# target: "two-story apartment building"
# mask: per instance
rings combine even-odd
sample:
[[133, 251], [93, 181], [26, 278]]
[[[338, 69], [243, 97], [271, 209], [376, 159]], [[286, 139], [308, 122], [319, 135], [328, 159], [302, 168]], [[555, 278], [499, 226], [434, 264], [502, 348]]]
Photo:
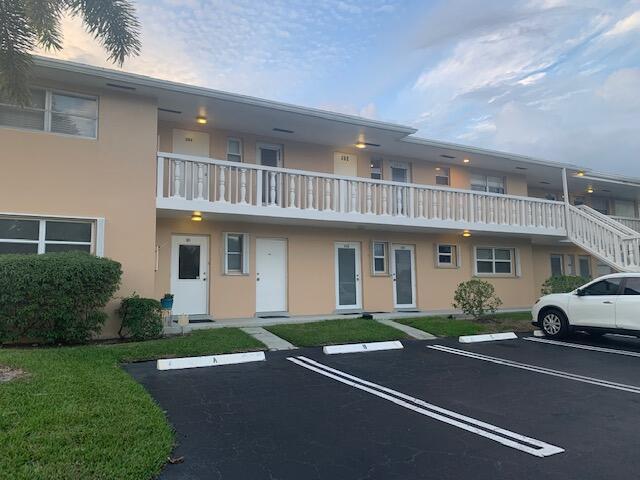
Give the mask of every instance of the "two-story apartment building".
[[[123, 264], [122, 296], [132, 293], [159, 298], [167, 291], [176, 294], [173, 313], [224, 319], [274, 315], [326, 315], [339, 313], [450, 310], [457, 284], [476, 276], [492, 282], [507, 308], [529, 308], [547, 277], [562, 273], [595, 276], [614, 270], [640, 270], [640, 222], [638, 208], [640, 180], [596, 173], [578, 166], [417, 138], [411, 127], [275, 102], [62, 61], [37, 58], [34, 73], [32, 107], [23, 109], [0, 100], [0, 252], [40, 253], [76, 249], [114, 258]], [[103, 333], [109, 337], [118, 329], [113, 318]]]

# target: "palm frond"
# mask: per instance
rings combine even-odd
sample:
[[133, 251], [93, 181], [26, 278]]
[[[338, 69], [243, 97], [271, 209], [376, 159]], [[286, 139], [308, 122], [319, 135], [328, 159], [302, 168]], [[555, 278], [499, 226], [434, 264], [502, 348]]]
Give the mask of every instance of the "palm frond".
[[60, 50], [62, 47], [62, 34], [60, 30], [60, 17], [64, 3], [59, 0], [27, 0], [25, 3], [25, 10], [29, 23], [38, 36], [38, 43], [46, 49], [51, 49]]
[[65, 0], [72, 14], [81, 15], [88, 31], [102, 44], [109, 54], [108, 59], [121, 66], [127, 56], [138, 55], [140, 51], [140, 44], [139, 35], [140, 25], [135, 14], [135, 10], [131, 2], [127, 0]]
[[28, 105], [30, 101], [30, 94], [28, 84], [32, 61], [29, 51], [32, 51], [37, 41], [37, 34], [30, 25], [26, 14], [25, 2], [20, 0], [0, 0], [0, 94], [21, 105]]

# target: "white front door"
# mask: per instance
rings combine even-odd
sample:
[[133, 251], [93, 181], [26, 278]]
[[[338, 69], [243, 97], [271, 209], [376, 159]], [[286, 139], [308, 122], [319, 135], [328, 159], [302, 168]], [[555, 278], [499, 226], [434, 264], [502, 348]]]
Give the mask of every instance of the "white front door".
[[339, 152], [334, 152], [334, 174], [342, 176], [357, 177], [357, 156], [352, 154], [343, 153]]
[[360, 248], [359, 243], [351, 242], [340, 242], [335, 244], [335, 276], [336, 298], [336, 309], [360, 309], [362, 306], [361, 298], [360, 261]]
[[256, 312], [287, 312], [287, 244], [286, 240], [280, 239], [274, 239], [258, 238], [256, 241]]
[[415, 268], [414, 247], [410, 245], [392, 245], [391, 250], [391, 271], [393, 283], [394, 305], [397, 308], [414, 308], [416, 305], [415, 280]]
[[188, 314], [208, 314], [208, 266], [209, 246], [208, 237], [203, 236], [173, 235], [172, 239], [171, 256], [171, 292], [174, 296], [174, 302], [172, 311], [173, 315]]

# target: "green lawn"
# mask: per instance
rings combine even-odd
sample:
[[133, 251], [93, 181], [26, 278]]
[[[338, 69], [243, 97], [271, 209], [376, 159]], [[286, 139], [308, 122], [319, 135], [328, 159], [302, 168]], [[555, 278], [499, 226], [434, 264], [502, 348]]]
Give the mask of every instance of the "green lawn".
[[128, 344], [32, 349], [0, 349], [0, 364], [23, 369], [28, 376], [0, 384], [0, 478], [23, 479], [99, 479], [118, 480], [133, 479], [150, 480], [160, 471], [171, 451], [173, 444], [173, 434], [163, 412], [141, 386], [119, 367], [120, 362], [153, 359], [161, 357], [225, 353], [263, 349], [264, 345], [238, 329], [227, 328], [201, 331], [182, 337]]
[[304, 347], [319, 346], [337, 344], [369, 342], [405, 339], [407, 335], [396, 329], [379, 323], [373, 320], [359, 318], [357, 319], [344, 319], [298, 324], [284, 324], [265, 327], [269, 331], [287, 340], [297, 346]]
[[469, 335], [483, 333], [493, 333], [509, 331], [524, 332], [533, 330], [534, 328], [531, 324], [531, 314], [528, 310], [523, 312], [503, 313], [495, 314], [492, 319], [482, 320], [472, 320], [452, 319], [442, 316], [412, 318], [396, 320], [398, 322], [430, 333], [437, 336], [452, 336]]

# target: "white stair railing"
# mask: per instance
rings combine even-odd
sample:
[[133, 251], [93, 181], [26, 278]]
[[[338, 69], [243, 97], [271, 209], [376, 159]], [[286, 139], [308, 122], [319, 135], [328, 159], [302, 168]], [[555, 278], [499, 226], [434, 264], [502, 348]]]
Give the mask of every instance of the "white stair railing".
[[615, 216], [610, 217], [617, 222], [626, 226], [630, 228], [636, 232], [640, 232], [640, 218], [629, 217]]
[[640, 271], [640, 234], [608, 217], [586, 206], [578, 207], [567, 205], [567, 231], [569, 240], [618, 270], [623, 271]]

